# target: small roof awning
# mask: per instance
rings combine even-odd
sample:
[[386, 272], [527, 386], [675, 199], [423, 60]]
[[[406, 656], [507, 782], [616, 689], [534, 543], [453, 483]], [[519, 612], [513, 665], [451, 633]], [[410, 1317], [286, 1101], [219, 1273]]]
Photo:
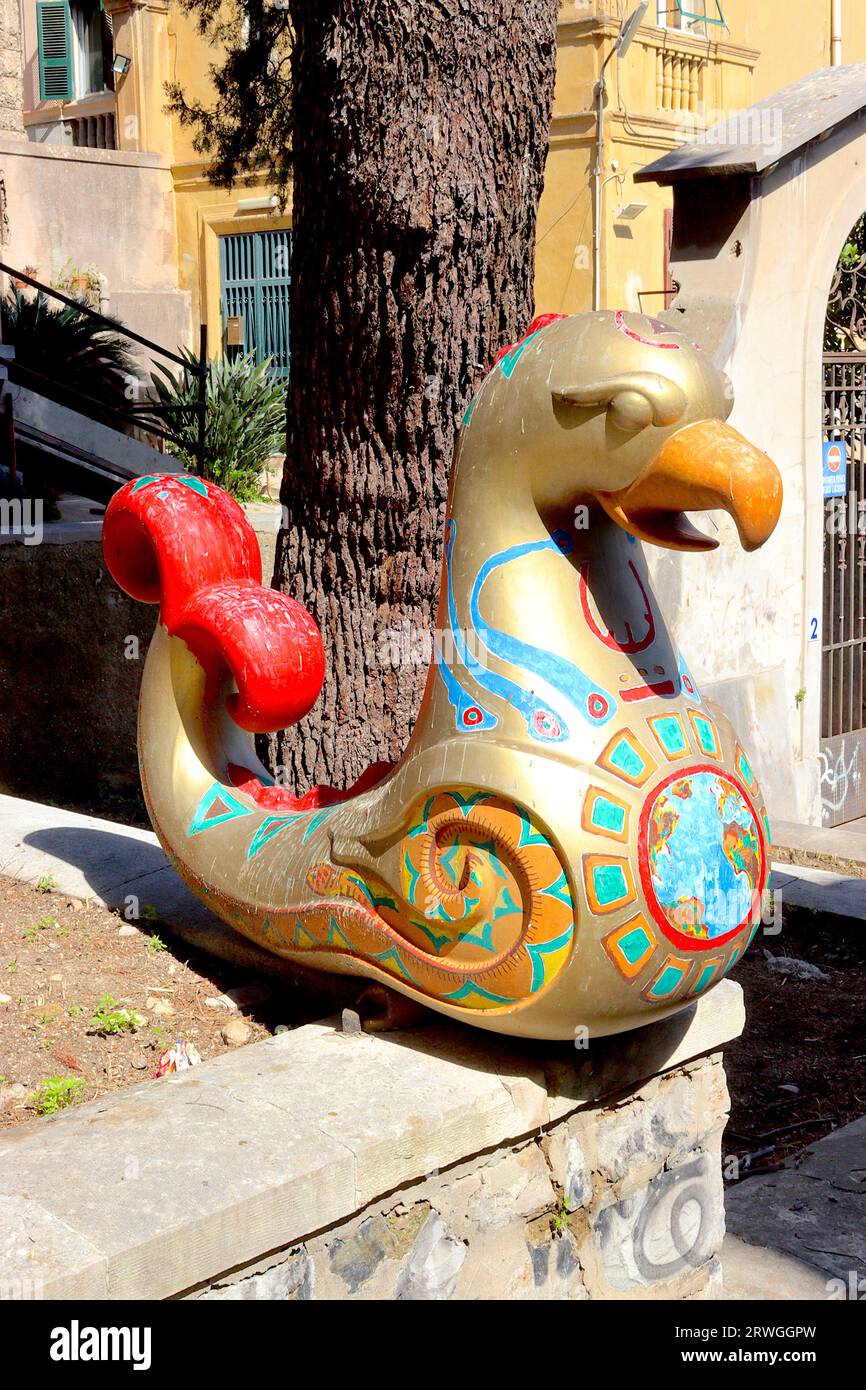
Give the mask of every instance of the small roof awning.
[[740, 175], [759, 176], [809, 145], [821, 141], [841, 125], [866, 109], [866, 62], [844, 66], [819, 69], [745, 110], [736, 113], [634, 174], [635, 182], [654, 182], [665, 185], [685, 179]]

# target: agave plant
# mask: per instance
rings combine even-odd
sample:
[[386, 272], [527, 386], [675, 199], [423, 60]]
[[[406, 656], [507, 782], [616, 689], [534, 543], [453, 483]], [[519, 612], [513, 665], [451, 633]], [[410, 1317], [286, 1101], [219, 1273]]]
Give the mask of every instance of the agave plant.
[[[257, 364], [252, 355], [242, 355], [231, 359], [224, 358], [209, 363], [206, 385], [206, 413], [204, 475], [240, 501], [254, 500], [259, 494], [259, 476], [269, 456], [285, 450], [285, 406], [284, 387], [272, 372], [272, 358]], [[196, 360], [186, 351], [182, 352], [191, 367], [176, 374], [158, 365], [152, 394], [154, 419], [178, 436], [180, 442], [169, 442], [165, 448], [192, 470], [196, 465], [198, 419], [195, 409], [199, 396], [199, 381], [192, 368]]]
[[31, 297], [13, 288], [8, 297], [0, 302], [0, 319], [3, 342], [14, 346], [16, 362], [66, 389], [89, 396], [104, 404], [118, 408], [129, 407], [129, 381], [140, 373], [138, 365], [127, 349], [120, 323], [114, 330], [71, 307], [53, 308], [42, 291]]

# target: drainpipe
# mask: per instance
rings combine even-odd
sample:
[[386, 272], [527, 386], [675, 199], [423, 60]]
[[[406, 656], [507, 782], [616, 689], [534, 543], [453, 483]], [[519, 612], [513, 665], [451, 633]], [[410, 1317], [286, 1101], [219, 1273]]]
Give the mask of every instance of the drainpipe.
[[602, 210], [603, 125], [606, 91], [604, 80], [604, 73], [608, 63], [616, 50], [613, 48], [603, 64], [595, 91], [596, 99], [596, 157], [593, 172], [593, 296], [592, 305], [594, 312], [601, 309], [601, 256]]
[[842, 45], [842, 33], [843, 29], [842, 18], [842, 0], [832, 0], [831, 13], [831, 66], [841, 66], [843, 62]]
[[601, 309], [601, 262], [603, 171], [603, 128], [606, 97], [605, 74], [608, 64], [617, 53], [623, 60], [648, 7], [648, 0], [639, 0], [637, 7], [622, 24], [613, 46], [602, 64], [598, 81], [593, 91], [596, 107], [596, 157], [592, 176], [593, 180], [593, 311]]

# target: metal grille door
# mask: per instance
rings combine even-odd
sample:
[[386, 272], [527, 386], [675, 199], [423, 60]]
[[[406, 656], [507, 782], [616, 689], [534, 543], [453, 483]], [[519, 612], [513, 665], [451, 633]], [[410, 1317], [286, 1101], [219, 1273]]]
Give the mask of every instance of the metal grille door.
[[285, 230], [230, 235], [220, 238], [223, 319], [240, 318], [242, 322], [243, 351], [253, 353], [259, 362], [268, 357], [272, 358], [275, 373], [282, 378], [288, 377], [290, 360], [289, 325], [289, 302], [291, 231]]
[[835, 825], [866, 815], [866, 711], [864, 707], [864, 661], [866, 650], [866, 413], [866, 354], [825, 354], [823, 436], [825, 443], [839, 444], [848, 464], [845, 497], [825, 498], [821, 731], [821, 776], [822, 818], [825, 825]]

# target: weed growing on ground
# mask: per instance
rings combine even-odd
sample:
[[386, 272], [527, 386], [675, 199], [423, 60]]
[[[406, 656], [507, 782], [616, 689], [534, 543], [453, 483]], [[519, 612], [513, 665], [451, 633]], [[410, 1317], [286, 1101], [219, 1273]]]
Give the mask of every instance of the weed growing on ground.
[[48, 1115], [69, 1107], [81, 1098], [85, 1083], [81, 1078], [57, 1076], [51, 1076], [40, 1082], [30, 1097], [30, 1103], [39, 1115]]
[[22, 938], [31, 942], [37, 939], [40, 932], [47, 930], [56, 925], [56, 919], [46, 915], [30, 926], [24, 929], [22, 933]]
[[110, 994], [106, 993], [95, 1010], [90, 1022], [90, 1030], [102, 1036], [117, 1035], [129, 1031], [133, 1031], [144, 1021], [141, 1015], [120, 1005]]
[[59, 1004], [53, 1004], [42, 1010], [36, 1015], [35, 1024], [36, 1028], [44, 1028], [57, 1021], [62, 1009]]

